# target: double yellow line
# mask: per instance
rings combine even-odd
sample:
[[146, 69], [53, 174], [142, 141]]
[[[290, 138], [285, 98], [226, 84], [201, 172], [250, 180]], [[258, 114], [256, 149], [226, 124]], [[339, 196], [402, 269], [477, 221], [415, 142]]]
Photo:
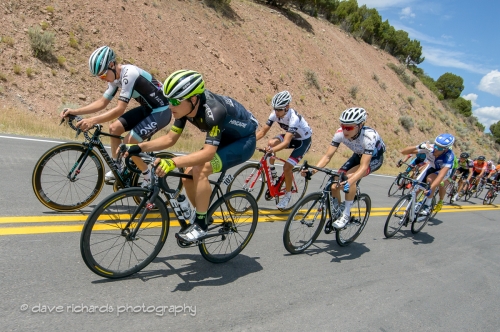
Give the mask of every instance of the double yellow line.
[[[11, 235], [34, 234], [59, 233], [72, 232], [81, 232], [83, 224], [88, 217], [85, 215], [58, 215], [54, 216], [22, 216], [0, 217], [0, 236]], [[464, 206], [444, 206], [438, 214], [445, 213], [468, 212], [481, 211], [500, 210], [500, 205], [486, 205], [475, 206], [468, 205]], [[267, 222], [286, 221], [288, 217], [288, 213], [284, 213], [277, 210], [264, 209], [260, 209], [258, 222]], [[370, 216], [387, 216], [393, 207], [382, 207], [380, 208], [372, 208]], [[170, 212], [171, 226], [180, 226], [173, 213]], [[127, 215], [120, 215], [120, 219], [123, 220]], [[109, 216], [110, 221], [117, 217]], [[100, 220], [104, 220], [101, 216]]]

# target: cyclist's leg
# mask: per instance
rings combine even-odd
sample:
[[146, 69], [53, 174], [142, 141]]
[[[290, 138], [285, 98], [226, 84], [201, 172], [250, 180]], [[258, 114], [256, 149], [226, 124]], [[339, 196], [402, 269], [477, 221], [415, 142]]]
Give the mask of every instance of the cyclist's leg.
[[[110, 133], [114, 135], [120, 135], [126, 132], [131, 130], [143, 119], [148, 116], [151, 110], [142, 106], [138, 106], [126, 112], [110, 125]], [[115, 138], [111, 138], [111, 149], [112, 155], [116, 160], [117, 150], [120, 143], [121, 143], [119, 139]]]
[[308, 151], [311, 145], [311, 138], [303, 140], [292, 140], [289, 147], [294, 149], [289, 157], [286, 162], [284, 168], [285, 180], [286, 188], [286, 192], [290, 192], [292, 188], [292, 182], [293, 176], [292, 171], [295, 166], [300, 162], [303, 157]]

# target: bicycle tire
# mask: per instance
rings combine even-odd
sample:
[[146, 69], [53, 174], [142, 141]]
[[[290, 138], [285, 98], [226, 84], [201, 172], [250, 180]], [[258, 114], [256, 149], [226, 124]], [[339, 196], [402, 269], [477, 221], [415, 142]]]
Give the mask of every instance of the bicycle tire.
[[[145, 207], [140, 208], [136, 203], [136, 198], [141, 197], [145, 200], [151, 195], [151, 191], [143, 188], [127, 188], [108, 196], [94, 209], [85, 222], [80, 239], [80, 249], [83, 260], [90, 270], [100, 276], [113, 279], [126, 277], [138, 272], [144, 268], [156, 257], [163, 247], [169, 232], [169, 214], [164, 201], [158, 196], [154, 204], [156, 208], [148, 211]], [[140, 212], [135, 216], [139, 219], [143, 212], [147, 214], [147, 218], [143, 221], [135, 239], [127, 238], [125, 226], [136, 210]], [[106, 249], [107, 244], [111, 247]]]
[[[263, 172], [260, 172], [260, 164], [247, 164], [238, 169], [234, 174], [233, 179], [227, 187], [226, 194], [235, 190], [243, 190], [250, 193], [257, 202], [262, 195], [266, 184], [266, 178]], [[255, 182], [252, 188], [249, 187], [252, 182]]]
[[[401, 227], [407, 223], [409, 217], [408, 214], [407, 209], [410, 205], [411, 199], [411, 193], [401, 197], [395, 204], [391, 210], [386, 220], [384, 228], [384, 234], [386, 238], [390, 238], [394, 236], [401, 228]], [[390, 221], [392, 216], [396, 216], [396, 219], [394, 221]]]
[[495, 192], [494, 188], [489, 188], [485, 195], [485, 197], [483, 199], [483, 205], [490, 205], [493, 201], [495, 198]]
[[[286, 222], [283, 234], [283, 243], [286, 250], [292, 254], [297, 254], [301, 253], [311, 246], [322, 231], [326, 218], [326, 214], [327, 208], [322, 198], [324, 195], [320, 192], [315, 192], [304, 197], [295, 205]], [[313, 222], [308, 222], [311, 218]]]
[[[292, 210], [295, 206], [304, 196], [307, 190], [308, 186], [308, 180], [300, 174], [300, 167], [296, 167], [292, 169], [293, 178], [293, 182], [292, 189], [291, 198], [287, 207], [279, 210], [279, 211], [287, 212]], [[286, 185], [284, 180], [280, 185], [279, 195], [276, 199], [276, 203], [278, 203], [283, 194], [284, 196]]]
[[208, 261], [214, 263], [224, 263], [236, 257], [249, 243], [255, 231], [258, 221], [258, 206], [254, 197], [246, 191], [242, 190], [235, 190], [225, 194], [214, 203], [209, 209], [207, 213], [207, 219], [212, 218], [213, 222], [208, 229], [208, 235], [220, 233], [221, 235], [208, 238], [202, 241], [199, 245], [199, 249], [202, 256]]
[[336, 230], [336, 240], [339, 245], [343, 247], [348, 245], [354, 241], [361, 234], [367, 223], [370, 215], [371, 209], [371, 199], [366, 193], [362, 193], [357, 195], [353, 202], [351, 209], [351, 217], [349, 221], [344, 228]]
[[[400, 185], [398, 184], [400, 181], [400, 175], [398, 175], [394, 181], [392, 183], [388, 191], [388, 197], [390, 197], [394, 195], [400, 188]], [[394, 189], [396, 190], [391, 190]]]
[[474, 192], [474, 197], [477, 198], [479, 197], [483, 190], [485, 185], [482, 183], [480, 183], [477, 187], [477, 189], [475, 193]]
[[417, 212], [416, 210], [414, 221], [413, 219], [412, 221], [411, 226], [411, 231], [414, 235], [418, 233], [422, 230], [433, 215], [433, 211], [436, 203], [435, 197], [434, 196], [431, 202], [431, 206], [429, 207], [429, 211], [432, 211], [423, 219], [419, 219], [419, 214], [420, 210], [425, 206], [422, 203], [420, 207]]
[[464, 195], [464, 200], [467, 201], [471, 198], [472, 194], [472, 192], [470, 188], [467, 188]]
[[101, 159], [94, 150], [91, 150], [79, 172], [76, 176], [76, 180], [71, 180], [67, 177], [78, 159], [87, 149], [84, 145], [77, 143], [65, 143], [56, 146], [50, 149], [42, 155], [35, 165], [32, 176], [32, 186], [36, 197], [44, 206], [55, 211], [64, 212], [76, 211], [88, 205], [98, 196], [102, 189], [104, 184], [104, 166]]

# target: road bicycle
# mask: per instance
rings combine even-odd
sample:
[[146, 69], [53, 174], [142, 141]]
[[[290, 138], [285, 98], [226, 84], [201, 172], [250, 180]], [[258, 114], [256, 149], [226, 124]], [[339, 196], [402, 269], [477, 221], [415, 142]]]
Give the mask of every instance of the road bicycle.
[[478, 198], [484, 189], [486, 185], [487, 181], [486, 176], [483, 176], [479, 181], [475, 189], [474, 196], [476, 198]]
[[[136, 187], [121, 190], [110, 195], [97, 205], [85, 222], [81, 235], [80, 244], [81, 255], [88, 268], [98, 275], [108, 278], [122, 278], [133, 274], [143, 269], [159, 254], [167, 238], [171, 223], [167, 203], [173, 211], [173, 217], [178, 219], [182, 231], [190, 225], [185, 218], [177, 200], [179, 190], [167, 187], [165, 177], [159, 178], [155, 173], [156, 169], [153, 165], [151, 183], [147, 188]], [[252, 195], [242, 190], [237, 190], [224, 194], [220, 185], [227, 179], [223, 171], [217, 181], [209, 181], [214, 187], [211, 195], [210, 202], [216, 199], [207, 211], [208, 228], [207, 235], [194, 242], [186, 242], [178, 237], [177, 242], [181, 248], [198, 246], [201, 254], [205, 259], [213, 263], [226, 262], [235, 257], [247, 246], [255, 231], [258, 220], [258, 206]], [[192, 179], [191, 175], [172, 171], [165, 176], [170, 177]], [[140, 152], [139, 156], [148, 164], [152, 164], [156, 158]], [[160, 192], [164, 193], [165, 200], [160, 196]]]
[[[403, 226], [407, 227], [410, 222], [411, 224], [411, 232], [415, 234], [419, 233], [424, 227], [432, 216], [432, 212], [425, 216], [419, 215], [424, 206], [421, 202], [417, 204], [417, 192], [423, 190], [427, 190], [431, 187], [428, 183], [420, 182], [414, 179], [407, 177], [407, 180], [412, 181], [412, 188], [409, 193], [403, 196], [396, 202], [388, 216], [384, 228], [384, 234], [387, 239], [395, 235]], [[436, 203], [435, 197], [433, 197], [428, 211], [433, 211]]]
[[[312, 245], [324, 227], [325, 234], [329, 234], [335, 230], [337, 243], [341, 246], [347, 246], [357, 238], [361, 233], [366, 225], [370, 215], [371, 209], [371, 198], [366, 194], [360, 192], [359, 179], [357, 183], [356, 193], [351, 210], [351, 217], [348, 223], [341, 229], [334, 229], [333, 222], [339, 218], [342, 212], [337, 200], [332, 197], [331, 190], [332, 185], [344, 182], [347, 178], [344, 173], [339, 173], [333, 170], [308, 165], [306, 160], [303, 165], [303, 169], [311, 168], [324, 173], [329, 176], [326, 181], [326, 184], [321, 191], [309, 194], [300, 200], [290, 214], [284, 228], [283, 237], [283, 242], [286, 250], [292, 254], [297, 254], [302, 252]], [[325, 226], [325, 221], [328, 216], [328, 221]]]
[[471, 181], [467, 181], [463, 196], [465, 201], [468, 201], [472, 196], [477, 188], [476, 181], [476, 177], [471, 177]]
[[[404, 195], [406, 189], [410, 189], [411, 182], [405, 179], [406, 176], [412, 178], [416, 177], [420, 174], [418, 166], [409, 164], [400, 160], [399, 163], [403, 164], [408, 166], [404, 172], [400, 172], [391, 185], [388, 191], [388, 196], [390, 197], [394, 195], [397, 191], [402, 190], [402, 195]], [[412, 174], [411, 176], [408, 174]]]
[[487, 190], [484, 198], [483, 199], [483, 203], [484, 205], [488, 205], [492, 204], [496, 197], [497, 197], [499, 189], [499, 185], [497, 181], [492, 181], [492, 183], [488, 183], [487, 186], [488, 186], [488, 190]]
[[[35, 165], [32, 177], [32, 186], [37, 199], [44, 205], [53, 210], [63, 212], [75, 211], [83, 208], [90, 204], [100, 193], [105, 182], [105, 171], [103, 159], [114, 174], [116, 180], [105, 184], [113, 185], [114, 191], [124, 188], [140, 186], [143, 180], [140, 173], [130, 172], [123, 164], [121, 171], [106, 150], [101, 140], [102, 136], [122, 139], [124, 137], [102, 132], [102, 125], [94, 125], [90, 132], [83, 132], [73, 123], [80, 121], [81, 117], [70, 115], [67, 120], [70, 127], [76, 131], [76, 138], [81, 132], [86, 140], [81, 143], [65, 143], [54, 146], [42, 155]], [[182, 190], [182, 181], [178, 178], [172, 178], [168, 184], [170, 188]], [[159, 158], [173, 158], [174, 154], [167, 152], [160, 152], [155, 155]], [[97, 154], [95, 149], [99, 151], [102, 157]], [[183, 169], [176, 169], [182, 173]], [[65, 122], [64, 118], [61, 123]]]
[[[253, 163], [244, 165], [233, 174], [233, 181], [227, 186], [227, 192], [237, 189], [243, 190], [252, 194], [257, 202], [264, 192], [264, 188], [266, 184], [268, 188], [265, 193], [265, 199], [268, 201], [275, 199], [276, 205], [285, 194], [285, 179], [283, 173], [278, 179], [273, 179], [267, 160], [272, 157], [284, 163], [287, 161], [269, 153], [262, 149], [257, 148], [258, 152], [265, 153], [258, 164]], [[300, 169], [300, 165], [293, 168], [291, 199], [288, 207], [280, 210], [285, 211], [291, 210], [300, 199], [304, 196], [308, 186], [308, 180], [299, 175]]]

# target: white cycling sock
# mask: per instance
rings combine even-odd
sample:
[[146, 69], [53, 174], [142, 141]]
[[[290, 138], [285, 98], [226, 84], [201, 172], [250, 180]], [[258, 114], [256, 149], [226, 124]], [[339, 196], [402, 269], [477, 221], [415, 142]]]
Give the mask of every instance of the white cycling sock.
[[353, 204], [353, 200], [347, 201], [348, 200], [344, 201], [345, 203], [345, 205], [343, 213], [345, 215], [350, 216], [350, 210]]

